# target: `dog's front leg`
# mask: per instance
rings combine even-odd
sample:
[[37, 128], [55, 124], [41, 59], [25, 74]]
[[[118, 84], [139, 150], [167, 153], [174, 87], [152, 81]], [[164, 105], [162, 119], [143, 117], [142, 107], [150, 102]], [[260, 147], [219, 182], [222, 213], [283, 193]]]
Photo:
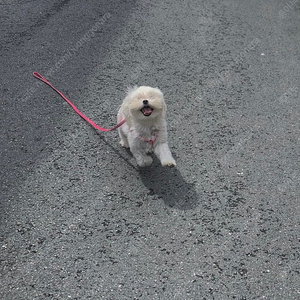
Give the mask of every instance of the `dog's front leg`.
[[140, 167], [145, 167], [151, 165], [153, 160], [150, 156], [147, 155], [145, 150], [141, 148], [140, 149], [139, 143], [130, 139], [129, 140], [129, 144], [131, 153], [132, 153], [134, 158], [136, 159], [137, 163]]
[[162, 166], [165, 166], [172, 167], [176, 166], [176, 163], [173, 157], [172, 156], [171, 152], [167, 143], [159, 143], [155, 146], [154, 151], [155, 153], [161, 162]]
[[136, 149], [130, 148], [133, 155], [137, 162], [137, 163], [140, 167], [144, 167], [149, 166], [152, 164], [153, 159], [149, 156], [144, 153], [141, 152]]

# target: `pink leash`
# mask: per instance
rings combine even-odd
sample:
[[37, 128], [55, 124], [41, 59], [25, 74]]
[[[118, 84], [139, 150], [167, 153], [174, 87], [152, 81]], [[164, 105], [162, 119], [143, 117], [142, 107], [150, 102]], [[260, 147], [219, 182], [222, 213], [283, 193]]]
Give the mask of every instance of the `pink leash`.
[[33, 72], [33, 76], [42, 81], [48, 85], [60, 95], [73, 109], [76, 113], [91, 125], [96, 129], [97, 129], [101, 131], [106, 132], [114, 130], [123, 125], [126, 121], [125, 119], [121, 120], [118, 124], [113, 127], [108, 129], [100, 127], [78, 110], [76, 106], [67, 98], [57, 89], [48, 81], [41, 75], [39, 73], [35, 72]]

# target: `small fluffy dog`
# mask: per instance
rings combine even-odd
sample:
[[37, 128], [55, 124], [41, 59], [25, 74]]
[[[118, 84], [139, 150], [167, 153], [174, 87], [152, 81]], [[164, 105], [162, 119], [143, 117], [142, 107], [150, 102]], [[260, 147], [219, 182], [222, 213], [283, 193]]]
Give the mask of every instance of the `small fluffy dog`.
[[154, 152], [161, 162], [162, 166], [172, 167], [177, 165], [170, 151], [167, 141], [167, 127], [165, 115], [166, 115], [166, 106], [162, 92], [157, 88], [145, 86], [135, 87], [129, 91], [120, 108], [117, 117], [119, 123], [123, 119], [127, 120], [122, 126], [118, 128], [120, 139], [121, 139], [120, 144], [124, 147], [129, 148], [140, 167], [148, 166], [152, 163], [152, 159], [148, 154]]

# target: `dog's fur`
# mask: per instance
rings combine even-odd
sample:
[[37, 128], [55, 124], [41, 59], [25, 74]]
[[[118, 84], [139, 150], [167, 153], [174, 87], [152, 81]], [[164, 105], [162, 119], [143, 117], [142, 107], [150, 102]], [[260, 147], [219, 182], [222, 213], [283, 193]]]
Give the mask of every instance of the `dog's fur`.
[[120, 144], [124, 147], [129, 148], [140, 167], [149, 166], [152, 162], [152, 158], [148, 154], [154, 152], [161, 162], [162, 166], [167, 166], [172, 167], [177, 165], [169, 149], [167, 141], [166, 106], [162, 92], [157, 88], [145, 86], [131, 88], [128, 93], [119, 110], [117, 117], [119, 122], [124, 119], [127, 121], [118, 129], [120, 138], [121, 139]]

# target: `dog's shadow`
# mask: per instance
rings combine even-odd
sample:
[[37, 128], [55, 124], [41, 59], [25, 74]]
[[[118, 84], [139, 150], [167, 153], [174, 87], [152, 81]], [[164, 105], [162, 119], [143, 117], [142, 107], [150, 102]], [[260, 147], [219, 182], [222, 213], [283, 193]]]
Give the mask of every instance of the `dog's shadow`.
[[155, 195], [164, 200], [165, 204], [171, 207], [175, 207], [179, 209], [186, 210], [194, 209], [197, 205], [198, 201], [198, 197], [193, 183], [187, 183], [183, 178], [178, 168], [163, 168], [158, 160], [154, 159], [153, 164], [149, 167], [139, 169], [139, 173], [143, 183], [148, 189], [150, 195]]
[[[187, 183], [183, 178], [178, 168], [170, 168], [162, 167], [158, 159], [154, 157], [153, 163], [151, 166], [143, 168], [138, 168], [139, 173], [142, 181], [149, 191], [149, 195], [155, 195], [158, 197], [163, 199], [166, 205], [180, 209], [184, 210], [188, 210], [196, 208], [198, 204], [198, 197], [193, 183]], [[130, 163], [127, 157], [125, 157], [109, 142], [101, 135], [96, 131], [97, 134], [102, 141], [131, 167], [136, 170], [136, 167]], [[132, 155], [129, 149], [126, 149], [127, 154], [132, 157]]]

